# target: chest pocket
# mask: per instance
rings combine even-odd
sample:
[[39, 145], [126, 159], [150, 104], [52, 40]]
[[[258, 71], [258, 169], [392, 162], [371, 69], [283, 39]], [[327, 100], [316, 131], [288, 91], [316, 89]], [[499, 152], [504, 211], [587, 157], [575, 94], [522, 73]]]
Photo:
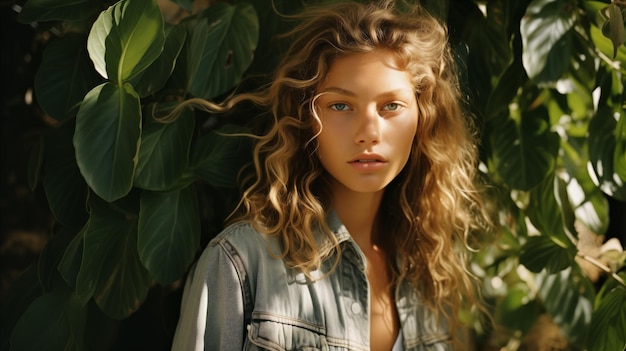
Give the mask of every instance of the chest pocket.
[[244, 350], [249, 351], [257, 350], [296, 351], [328, 351], [329, 349], [326, 338], [323, 334], [323, 327], [300, 321], [264, 313], [263, 314], [255, 312], [248, 327], [247, 337], [244, 344]]

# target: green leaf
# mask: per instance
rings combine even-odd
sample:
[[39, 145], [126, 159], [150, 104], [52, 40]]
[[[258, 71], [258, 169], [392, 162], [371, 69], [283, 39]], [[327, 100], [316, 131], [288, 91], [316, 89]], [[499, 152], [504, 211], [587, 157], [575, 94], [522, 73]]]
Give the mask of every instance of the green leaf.
[[614, 171], [622, 180], [626, 180], [626, 114], [623, 110], [619, 116], [614, 133], [616, 146], [615, 148], [614, 155], [613, 166], [614, 164]]
[[582, 345], [587, 338], [593, 310], [592, 302], [594, 298], [594, 288], [588, 279], [582, 273], [577, 265], [554, 274], [547, 274], [543, 272], [536, 277], [536, 285], [539, 289], [538, 293], [546, 309], [553, 319], [556, 324], [559, 325], [565, 336], [575, 345]]
[[164, 42], [164, 25], [162, 16], [159, 8], [154, 0], [122, 0], [101, 13], [90, 31], [88, 41], [88, 49], [89, 55], [94, 63], [97, 71], [104, 77], [112, 80], [121, 85], [146, 69], [162, 53]]
[[192, 153], [191, 170], [215, 187], [226, 187], [231, 188], [236, 187], [239, 173], [245, 164], [250, 160], [251, 150], [250, 140], [237, 134], [242, 132], [241, 128], [233, 125], [227, 125], [218, 131], [212, 131], [198, 140], [197, 144], [194, 145]]
[[152, 190], [166, 190], [171, 189], [182, 175], [188, 164], [191, 140], [193, 135], [195, 122], [193, 112], [187, 109], [174, 122], [167, 124], [157, 122], [152, 119], [148, 119], [143, 130], [138, 163], [134, 182], [137, 187]]
[[77, 279], [76, 293], [84, 304], [92, 297], [103, 312], [112, 318], [121, 319], [126, 317], [138, 309], [147, 296], [151, 281], [149, 273], [141, 263], [137, 250], [137, 214], [125, 212], [93, 196], [89, 201], [90, 209], [90, 218], [84, 234], [84, 248], [81, 267]]
[[489, 18], [485, 20], [477, 22], [472, 29], [472, 37], [471, 46], [472, 50], [477, 50], [476, 54], [480, 56], [480, 62], [486, 65], [486, 69], [490, 72], [490, 76], [500, 76], [513, 60], [513, 53], [510, 44], [510, 39], [507, 34], [501, 23], [495, 21]]
[[38, 280], [38, 270], [35, 265], [31, 265], [20, 273], [20, 278], [12, 282], [3, 293], [2, 300], [2, 313], [0, 313], [0, 347], [4, 350], [8, 350], [12, 333], [16, 331], [15, 327], [20, 318], [22, 318], [25, 312], [30, 305], [43, 294], [43, 290]]
[[70, 227], [66, 226], [63, 226], [56, 232], [50, 241], [49, 240], [39, 257], [38, 264], [38, 270], [39, 280], [46, 291], [51, 291], [56, 287], [61, 280], [58, 269], [57, 269], [67, 247], [76, 235], [76, 231]]
[[86, 227], [80, 230], [73, 238], [69, 244], [68, 244], [58, 265], [58, 270], [65, 281], [72, 289], [76, 290], [76, 283], [82, 262], [84, 242], [84, 234]]
[[[88, 350], [99, 351], [110, 350], [117, 335], [117, 326], [115, 321], [107, 318], [98, 311], [94, 304], [82, 306], [77, 296], [63, 287], [41, 296], [33, 302], [22, 316], [11, 337], [11, 350]], [[35, 332], [37, 337], [32, 337]]]
[[60, 289], [44, 294], [32, 302], [16, 324], [11, 337], [11, 350], [30, 350], [34, 351], [45, 350], [62, 350], [71, 349], [73, 345], [70, 336], [70, 330], [67, 313], [67, 307], [73, 295], [66, 289]]
[[620, 46], [625, 43], [625, 24], [624, 19], [622, 15], [622, 11], [618, 5], [613, 3], [608, 6], [610, 34], [610, 38], [614, 48], [613, 53], [613, 58], [617, 57], [617, 51]]
[[166, 31], [165, 45], [162, 53], [147, 69], [136, 76], [131, 82], [140, 97], [146, 97], [162, 89], [173, 71], [179, 55], [186, 40], [186, 33], [185, 26], [177, 26], [169, 27]]
[[575, 214], [576, 219], [580, 220], [588, 228], [595, 233], [604, 234], [608, 228], [609, 218], [609, 207], [607, 199], [600, 189], [595, 185], [587, 170], [587, 165], [589, 162], [586, 149], [578, 146], [575, 138], [570, 137], [562, 142], [562, 151], [561, 158], [569, 176], [569, 179], [563, 179], [567, 182], [566, 187], [569, 200]]
[[[616, 144], [616, 140], [614, 132], [617, 128], [618, 120], [622, 118], [620, 113], [614, 111], [608, 106], [604, 105], [599, 107], [598, 111], [589, 124], [588, 138], [590, 162], [593, 169], [592, 178], [596, 184], [606, 194], [622, 201], [626, 201], [626, 178], [621, 178], [616, 169], [614, 162], [622, 156]], [[618, 170], [623, 166], [616, 165]]]
[[559, 203], [558, 193], [559, 191], [559, 178], [550, 175], [535, 188], [530, 193], [530, 200], [526, 211], [531, 222], [541, 233], [550, 237], [559, 246], [566, 249], [570, 249], [575, 251], [575, 244], [571, 241], [575, 239], [567, 235], [571, 233], [566, 232], [565, 228], [569, 228], [573, 223], [573, 218], [570, 219], [572, 223], [566, 223], [566, 219], [563, 215], [563, 204]]
[[63, 125], [45, 136], [44, 167], [43, 185], [50, 208], [56, 219], [63, 224], [81, 228], [87, 220], [88, 216], [86, 203], [88, 187], [77, 166], [74, 147], [72, 143], [74, 131], [74, 122]]
[[70, 328], [73, 337], [77, 344], [77, 350], [104, 351], [108, 351], [114, 349], [114, 344], [120, 339], [120, 322], [110, 318], [101, 312], [95, 303], [91, 302], [85, 308], [79, 304], [72, 304], [68, 310], [69, 316]]
[[541, 307], [537, 301], [531, 297], [533, 295], [526, 284], [518, 283], [508, 289], [506, 294], [500, 303], [497, 307], [497, 318], [499, 324], [511, 330], [519, 330], [525, 335], [534, 325], [541, 311]]
[[58, 121], [62, 121], [75, 116], [78, 108], [86, 93], [100, 83], [101, 79], [95, 71], [87, 53], [84, 35], [70, 34], [51, 41], [43, 52], [42, 62], [35, 76], [34, 87], [39, 105], [45, 112]]
[[126, 195], [132, 187], [140, 140], [141, 128], [141, 114], [139, 97], [129, 84], [120, 87], [110, 83], [104, 83], [88, 93], [80, 107], [76, 121], [76, 130], [74, 134], [74, 146], [76, 150], [76, 158], [81, 173], [94, 192], [107, 201], [113, 201]]
[[25, 23], [44, 21], [79, 21], [85, 19], [94, 14], [99, 10], [99, 2], [91, 0], [74, 0], [70, 1], [64, 0], [27, 0], [18, 16], [18, 21]]
[[595, 351], [622, 350], [626, 349], [626, 288], [620, 286], [610, 291], [602, 298], [598, 307], [594, 312], [590, 328], [588, 344], [589, 346], [589, 351]]
[[523, 45], [522, 59], [524, 67], [530, 79], [538, 83], [551, 83], [556, 81], [567, 71], [571, 57], [571, 43], [573, 34], [572, 30], [575, 20], [574, 6], [568, 1], [558, 0], [534, 0], [528, 5], [525, 16], [521, 20], [520, 28]]
[[200, 216], [195, 187], [192, 185], [182, 190], [166, 193], [143, 191], [141, 198], [141, 209], [139, 214], [138, 235], [138, 249], [141, 260], [158, 283], [169, 284], [182, 277], [193, 261], [200, 245]]
[[245, 2], [238, 2], [234, 6], [221, 2], [213, 5], [204, 12], [197, 22], [192, 35], [188, 53], [189, 80], [189, 92], [195, 96], [207, 99], [213, 98], [227, 91], [240, 81], [244, 72], [251, 64], [258, 40], [259, 30], [258, 18], [253, 7]]
[[567, 249], [561, 246], [557, 243], [548, 235], [530, 236], [527, 242], [523, 245], [519, 259], [521, 263], [531, 271], [537, 273], [545, 269], [550, 273], [559, 272], [567, 268], [572, 264], [574, 255]]
[[556, 154], [558, 149], [558, 136], [550, 130], [549, 117], [545, 108], [540, 106], [530, 111], [521, 112], [513, 106], [510, 110], [511, 116], [502, 115], [492, 121], [493, 125], [489, 138], [497, 171], [506, 183], [513, 188], [521, 190], [529, 190], [541, 182], [554, 167]]
[[[604, 54], [608, 57], [612, 56], [615, 48], [612, 43], [610, 39], [603, 35], [602, 30], [595, 26], [591, 26], [590, 29], [591, 38], [594, 45]], [[617, 48], [617, 54], [614, 59], [619, 62], [626, 62], [626, 46], [621, 46]], [[626, 72], [626, 70], [624, 67], [620, 67], [622, 72]]]
[[[301, 12], [306, 3], [302, 1], [278, 1], [269, 6], [265, 0], [253, 0], [249, 2], [253, 5], [258, 16], [258, 22], [262, 24], [259, 28], [259, 32], [258, 45], [255, 51], [253, 61], [247, 71], [249, 76], [258, 74], [267, 76], [268, 70], [277, 66], [282, 55], [276, 55], [277, 52], [284, 52], [288, 46], [288, 41], [283, 41], [275, 40], [277, 35], [288, 32], [298, 21], [285, 21], [285, 15], [295, 14]], [[395, 3], [400, 7], [403, 3]]]
[[513, 102], [520, 88], [527, 79], [521, 66], [520, 62], [516, 61], [510, 65], [498, 79], [496, 85], [490, 95], [487, 102], [486, 115], [488, 119], [496, 116], [509, 108], [509, 103]]

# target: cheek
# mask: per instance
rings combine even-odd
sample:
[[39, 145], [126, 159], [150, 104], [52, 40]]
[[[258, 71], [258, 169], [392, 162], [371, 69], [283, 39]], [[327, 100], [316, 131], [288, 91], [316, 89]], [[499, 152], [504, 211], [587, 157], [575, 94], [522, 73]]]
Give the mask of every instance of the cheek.
[[396, 137], [395, 137], [400, 147], [408, 154], [413, 146], [414, 140], [416, 136], [418, 124], [417, 118], [412, 118], [414, 119], [409, 119], [404, 123], [398, 127], [396, 133], [395, 132]]
[[321, 130], [317, 137], [317, 138], [321, 148], [323, 143], [331, 146], [335, 145], [343, 140], [347, 134], [346, 126], [337, 119], [322, 119]]

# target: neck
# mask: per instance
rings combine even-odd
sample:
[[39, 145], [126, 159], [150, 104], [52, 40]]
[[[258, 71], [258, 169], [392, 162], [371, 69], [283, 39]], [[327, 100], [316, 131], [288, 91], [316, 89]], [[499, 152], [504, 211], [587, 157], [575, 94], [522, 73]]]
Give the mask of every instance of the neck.
[[366, 251], [374, 245], [374, 227], [382, 199], [384, 190], [372, 193], [365, 193], [355, 192], [341, 185], [334, 184], [333, 189], [333, 208], [357, 244], [362, 250]]

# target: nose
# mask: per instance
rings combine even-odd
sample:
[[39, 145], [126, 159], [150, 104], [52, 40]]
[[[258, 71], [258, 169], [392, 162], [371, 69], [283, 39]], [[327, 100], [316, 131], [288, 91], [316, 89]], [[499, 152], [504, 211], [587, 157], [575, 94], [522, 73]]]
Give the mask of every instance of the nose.
[[355, 134], [355, 142], [358, 144], [368, 144], [375, 145], [379, 143], [381, 138], [380, 129], [380, 117], [377, 109], [373, 108], [374, 109], [369, 109], [357, 117], [357, 124]]

